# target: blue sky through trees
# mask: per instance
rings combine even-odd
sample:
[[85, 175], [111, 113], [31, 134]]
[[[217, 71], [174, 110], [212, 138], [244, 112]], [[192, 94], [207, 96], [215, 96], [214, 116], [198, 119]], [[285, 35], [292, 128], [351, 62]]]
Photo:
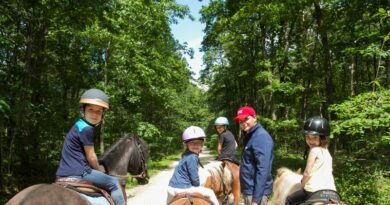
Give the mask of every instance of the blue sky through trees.
[[171, 26], [172, 32], [175, 38], [182, 44], [187, 41], [188, 47], [193, 48], [194, 52], [193, 60], [188, 56], [186, 56], [187, 61], [192, 70], [195, 74], [194, 78], [196, 79], [199, 78], [199, 74], [202, 67], [202, 58], [203, 54], [199, 51], [204, 34], [203, 31], [205, 25], [201, 24], [199, 20], [200, 16], [199, 12], [202, 6], [209, 4], [209, 0], [197, 1], [199, 0], [177, 0], [177, 3], [188, 6], [190, 10], [191, 15], [196, 19], [193, 21], [188, 18], [182, 19], [178, 19], [178, 24], [172, 24]]

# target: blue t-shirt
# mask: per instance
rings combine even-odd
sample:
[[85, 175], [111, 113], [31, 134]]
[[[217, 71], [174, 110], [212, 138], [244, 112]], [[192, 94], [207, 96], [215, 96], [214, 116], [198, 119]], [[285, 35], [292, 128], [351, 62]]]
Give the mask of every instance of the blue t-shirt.
[[94, 138], [95, 127], [87, 122], [81, 117], [74, 125], [70, 130], [67, 135], [62, 149], [61, 156], [60, 164], [58, 170], [57, 168], [56, 176], [64, 177], [67, 176], [81, 176], [85, 171], [90, 172], [91, 168], [87, 160], [85, 155], [84, 146], [93, 146], [94, 142], [93, 140]]
[[198, 154], [188, 151], [187, 151], [183, 153], [182, 158], [179, 163], [176, 167], [174, 172], [169, 182], [169, 186], [175, 188], [189, 188], [193, 186], [200, 186], [200, 183], [198, 171], [198, 167], [199, 161]]

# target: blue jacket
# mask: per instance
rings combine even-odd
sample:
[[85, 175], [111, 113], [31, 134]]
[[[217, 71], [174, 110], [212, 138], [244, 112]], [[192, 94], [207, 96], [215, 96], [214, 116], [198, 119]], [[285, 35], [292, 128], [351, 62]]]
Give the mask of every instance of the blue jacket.
[[187, 150], [187, 151], [183, 153], [182, 158], [179, 163], [176, 167], [174, 172], [169, 182], [169, 186], [175, 188], [189, 188], [193, 186], [200, 186], [200, 182], [199, 178], [198, 169], [199, 161], [198, 154], [191, 152]]
[[241, 192], [246, 195], [252, 195], [252, 202], [260, 202], [262, 196], [266, 195], [270, 195], [272, 192], [272, 185], [273, 181], [271, 173], [272, 168], [273, 152], [274, 143], [271, 137], [265, 129], [258, 123], [251, 129], [247, 132], [245, 136], [240, 168], [240, 174]]

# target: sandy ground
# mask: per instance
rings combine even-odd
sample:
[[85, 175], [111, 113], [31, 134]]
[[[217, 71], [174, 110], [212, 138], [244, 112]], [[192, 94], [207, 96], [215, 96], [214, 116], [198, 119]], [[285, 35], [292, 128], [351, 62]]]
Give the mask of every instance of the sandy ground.
[[[166, 169], [160, 172], [149, 180], [149, 183], [145, 185], [139, 185], [136, 187], [126, 190], [127, 196], [127, 205], [166, 205], [166, 201], [167, 195], [166, 189], [169, 181], [173, 173], [175, 167], [177, 166], [178, 162], [174, 162]], [[202, 153], [199, 156], [200, 160], [202, 164], [206, 164], [213, 160], [215, 157], [210, 154], [206, 147]]]

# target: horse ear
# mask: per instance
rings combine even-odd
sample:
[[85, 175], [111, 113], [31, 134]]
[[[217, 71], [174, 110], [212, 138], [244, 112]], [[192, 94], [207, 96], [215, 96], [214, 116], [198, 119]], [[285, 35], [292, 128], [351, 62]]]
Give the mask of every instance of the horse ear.
[[299, 168], [296, 172], [296, 173], [301, 174], [302, 172], [301, 168]]

